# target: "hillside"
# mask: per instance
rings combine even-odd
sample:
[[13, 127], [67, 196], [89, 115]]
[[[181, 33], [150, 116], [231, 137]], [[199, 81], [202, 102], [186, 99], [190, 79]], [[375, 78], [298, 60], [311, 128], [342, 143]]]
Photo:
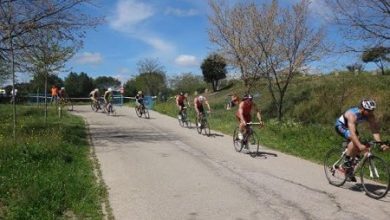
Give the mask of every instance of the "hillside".
[[[325, 152], [332, 146], [339, 145], [342, 140], [335, 132], [333, 127], [335, 119], [348, 107], [357, 105], [362, 98], [370, 97], [376, 100], [378, 104], [376, 115], [382, 126], [382, 139], [390, 140], [390, 90], [388, 86], [390, 82], [390, 76], [376, 76], [365, 74], [356, 76], [349, 74], [342, 74], [338, 76], [331, 75], [323, 76], [303, 76], [295, 78], [288, 89], [285, 100], [283, 123], [276, 121], [276, 114], [265, 82], [261, 82], [256, 86], [254, 94], [256, 103], [261, 108], [266, 125], [259, 133], [261, 134], [261, 143], [272, 148], [318, 162], [322, 162]], [[236, 81], [230, 86], [215, 93], [204, 94], [208, 97], [212, 110], [210, 118], [211, 129], [219, 130], [231, 135], [237, 123], [234, 115], [236, 108], [229, 110], [223, 109], [229, 94], [235, 93], [242, 96], [244, 89], [240, 82]], [[165, 103], [157, 103], [156, 110], [174, 117], [177, 113], [173, 98]], [[367, 127], [362, 125], [358, 128], [361, 136], [366, 139], [370, 139], [370, 133]], [[390, 155], [387, 153], [387, 161], [390, 161]], [[194, 97], [190, 97], [191, 103]], [[190, 111], [190, 115], [195, 114]]]

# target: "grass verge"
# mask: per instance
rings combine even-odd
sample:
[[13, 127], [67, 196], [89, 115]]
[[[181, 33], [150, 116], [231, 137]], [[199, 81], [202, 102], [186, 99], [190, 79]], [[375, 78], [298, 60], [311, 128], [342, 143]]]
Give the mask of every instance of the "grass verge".
[[17, 106], [17, 138], [15, 146], [12, 139], [12, 111], [10, 105], [2, 105], [0, 115], [2, 127], [0, 133], [0, 219], [66, 219], [70, 218], [83, 219], [103, 219], [103, 213], [101, 204], [106, 196], [104, 187], [97, 180], [93, 171], [94, 167], [93, 161], [90, 156], [90, 151], [85, 124], [81, 118], [65, 114], [60, 120], [54, 108], [50, 109], [46, 125], [44, 123], [43, 110], [39, 108], [30, 106]]

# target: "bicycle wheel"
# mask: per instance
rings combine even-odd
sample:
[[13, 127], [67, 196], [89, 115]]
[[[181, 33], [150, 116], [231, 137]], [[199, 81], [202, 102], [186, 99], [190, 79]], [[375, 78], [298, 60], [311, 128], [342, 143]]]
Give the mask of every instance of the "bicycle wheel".
[[182, 127], [184, 127], [183, 115], [179, 115], [178, 118], [179, 125]]
[[106, 110], [107, 115], [110, 115], [112, 112], [112, 105], [109, 104], [107, 108], [107, 112]]
[[198, 118], [196, 118], [195, 124], [196, 122], [196, 127], [198, 134], [201, 134], [202, 132], [202, 126], [200, 122], [200, 119]]
[[326, 177], [328, 180], [330, 184], [337, 186], [341, 186], [346, 182], [347, 176], [345, 175], [345, 171], [342, 166], [345, 159], [345, 155], [343, 153], [344, 149], [340, 147], [335, 147], [327, 152], [324, 162], [324, 169]]
[[208, 121], [204, 119], [202, 127], [203, 127], [202, 130], [203, 130], [203, 134], [207, 136], [210, 136], [210, 127]]
[[73, 111], [73, 104], [72, 103], [69, 99], [65, 101], [65, 104], [68, 111]]
[[239, 129], [240, 128], [236, 127], [233, 134], [233, 143], [234, 147], [237, 152], [241, 152], [243, 147], [242, 142], [238, 137]]
[[142, 116], [140, 109], [137, 107], [135, 107], [135, 111], [137, 116], [139, 117], [143, 117]]
[[373, 155], [366, 159], [363, 164], [361, 168], [361, 181], [364, 189], [367, 195], [372, 198], [379, 199], [383, 197], [388, 193], [390, 185], [390, 173], [388, 164], [384, 160], [379, 157]]
[[151, 118], [150, 117], [149, 112], [147, 108], [144, 108], [144, 117], [147, 119]]
[[91, 102], [91, 109], [96, 112], [98, 111], [97, 105], [93, 102]]
[[259, 151], [259, 139], [256, 133], [252, 130], [251, 133], [247, 139], [247, 143], [248, 149], [250, 156], [255, 157], [256, 157]]

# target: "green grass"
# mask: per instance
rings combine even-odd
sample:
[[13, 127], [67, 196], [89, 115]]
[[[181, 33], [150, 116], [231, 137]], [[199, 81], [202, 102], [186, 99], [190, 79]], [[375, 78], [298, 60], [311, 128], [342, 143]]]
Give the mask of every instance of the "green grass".
[[54, 109], [50, 109], [47, 124], [44, 125], [43, 110], [33, 106], [17, 106], [17, 134], [16, 145], [13, 144], [12, 133], [12, 108], [8, 105], [1, 105], [0, 155], [0, 219], [57, 219], [74, 217], [78, 219], [101, 219], [103, 215], [101, 205], [105, 196], [105, 190], [103, 186], [99, 185], [93, 171], [93, 161], [90, 156], [90, 148], [88, 144], [86, 129], [84, 122], [81, 118], [65, 114], [63, 118], [59, 119]]
[[[266, 126], [257, 132], [260, 137], [260, 142], [268, 147], [318, 163], [322, 163], [326, 152], [334, 146], [340, 146], [343, 139], [337, 135], [333, 128], [335, 119], [347, 108], [356, 104], [363, 97], [373, 97], [378, 102], [377, 117], [382, 127], [382, 139], [390, 141], [390, 93], [388, 87], [390, 83], [390, 76], [375, 76], [367, 75], [355, 76], [346, 74], [341, 76], [321, 76], [296, 78], [290, 86], [286, 97], [285, 116], [283, 122], [278, 122], [272, 105], [271, 98], [264, 83], [259, 83], [254, 94], [261, 94], [255, 100], [257, 104], [262, 110]], [[234, 128], [238, 125], [234, 114], [238, 107], [228, 111], [223, 108], [229, 94], [236, 93], [243, 95], [245, 90], [242, 85], [236, 82], [234, 86], [226, 90], [222, 90], [215, 93], [206, 94], [212, 109], [212, 113], [209, 119], [211, 129], [218, 130], [226, 134], [232, 135]], [[165, 103], [157, 103], [154, 108], [160, 112], [175, 117], [177, 110], [173, 99]], [[372, 136], [367, 126], [358, 126], [362, 139], [371, 140]], [[374, 152], [390, 163], [390, 153]], [[346, 98], [344, 102], [340, 102], [343, 91]], [[190, 97], [190, 102], [194, 99]]]

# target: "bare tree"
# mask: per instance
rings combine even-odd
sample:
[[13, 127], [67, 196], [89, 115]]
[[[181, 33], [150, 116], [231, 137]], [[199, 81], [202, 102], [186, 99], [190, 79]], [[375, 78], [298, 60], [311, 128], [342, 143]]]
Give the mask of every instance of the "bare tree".
[[247, 12], [252, 5], [250, 4], [238, 3], [231, 9], [225, 0], [209, 0], [209, 4], [213, 12], [214, 13], [208, 17], [211, 24], [209, 31], [209, 37], [212, 42], [219, 46], [220, 53], [224, 56], [227, 62], [240, 71], [242, 81], [243, 80], [248, 92], [259, 78], [261, 74], [256, 64], [254, 64], [250, 56], [250, 52], [251, 42], [248, 37], [251, 31], [250, 23], [251, 23], [249, 14]]
[[[90, 0], [33, 0], [0, 0], [0, 59], [4, 60], [9, 63], [9, 70], [11, 70], [13, 90], [15, 82], [15, 68], [19, 67], [25, 59], [22, 59], [27, 48], [34, 48], [34, 33], [41, 30], [46, 30], [50, 32], [55, 32], [62, 40], [77, 41], [81, 42], [86, 27], [92, 27], [98, 24], [102, 20], [98, 18], [93, 18], [82, 12], [81, 7], [90, 2]], [[13, 109], [14, 123], [13, 135], [15, 141], [16, 115], [16, 107], [14, 103]]]
[[[366, 47], [374, 47], [379, 45], [388, 44], [390, 39], [390, 0], [324, 0], [331, 9], [335, 18], [335, 22], [342, 27], [345, 37], [350, 40], [363, 41], [367, 43]], [[353, 49], [361, 52], [361, 48], [355, 48]]]

